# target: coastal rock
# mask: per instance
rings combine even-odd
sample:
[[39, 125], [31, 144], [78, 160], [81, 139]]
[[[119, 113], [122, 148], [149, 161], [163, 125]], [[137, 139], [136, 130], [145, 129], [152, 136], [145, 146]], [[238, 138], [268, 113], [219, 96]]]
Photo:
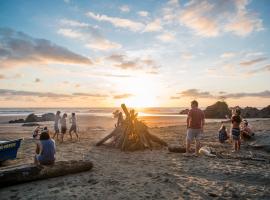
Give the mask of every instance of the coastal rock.
[[268, 105], [268, 106], [264, 108], [261, 110], [260, 109], [261, 117], [266, 118], [270, 118], [270, 105]]
[[208, 118], [217, 118], [221, 119], [225, 118], [226, 115], [230, 115], [231, 112], [226, 102], [223, 102], [220, 101], [216, 102], [216, 103], [212, 105], [207, 107], [204, 111], [205, 117]]
[[252, 107], [246, 107], [243, 109], [241, 109], [241, 116], [245, 118], [256, 118], [261, 117], [261, 113], [259, 109]]
[[25, 122], [24, 119], [18, 119], [14, 120], [10, 120], [9, 123], [24, 123]]
[[25, 122], [25, 123], [32, 122], [38, 122], [39, 120], [38, 116], [33, 113], [31, 114], [30, 114], [26, 117]]
[[36, 126], [40, 126], [40, 124], [36, 123], [26, 123], [22, 124], [22, 126], [31, 127]]
[[190, 109], [185, 109], [181, 111], [180, 110], [179, 114], [184, 114], [182, 115], [187, 114], [188, 114], [189, 110]]
[[41, 121], [54, 121], [55, 119], [55, 114], [53, 113], [46, 113], [41, 116]]

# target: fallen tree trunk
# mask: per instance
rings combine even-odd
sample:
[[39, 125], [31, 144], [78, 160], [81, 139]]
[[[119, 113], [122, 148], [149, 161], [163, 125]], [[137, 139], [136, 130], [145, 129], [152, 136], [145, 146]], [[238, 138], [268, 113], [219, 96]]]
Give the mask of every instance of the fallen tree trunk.
[[0, 170], [0, 187], [4, 187], [21, 183], [38, 180], [61, 176], [69, 174], [72, 174], [90, 170], [93, 166], [93, 163], [90, 161], [80, 161], [72, 160], [70, 161], [59, 161], [57, 162], [53, 165], [47, 165], [49, 166], [41, 165], [27, 164], [16, 166], [10, 167]]

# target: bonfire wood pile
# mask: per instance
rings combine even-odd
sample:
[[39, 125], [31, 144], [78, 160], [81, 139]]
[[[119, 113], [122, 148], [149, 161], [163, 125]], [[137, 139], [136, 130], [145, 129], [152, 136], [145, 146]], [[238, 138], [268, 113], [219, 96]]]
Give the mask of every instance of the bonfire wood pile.
[[154, 146], [167, 146], [167, 143], [161, 139], [149, 133], [148, 128], [143, 122], [138, 120], [137, 116], [139, 115], [133, 110], [128, 111], [127, 107], [123, 104], [122, 103], [121, 107], [126, 117], [121, 123], [116, 123], [118, 124], [114, 130], [108, 135], [97, 143], [96, 146], [99, 146], [103, 144], [110, 139], [110, 143], [111, 145], [124, 151], [131, 151], [147, 149], [153, 149]]

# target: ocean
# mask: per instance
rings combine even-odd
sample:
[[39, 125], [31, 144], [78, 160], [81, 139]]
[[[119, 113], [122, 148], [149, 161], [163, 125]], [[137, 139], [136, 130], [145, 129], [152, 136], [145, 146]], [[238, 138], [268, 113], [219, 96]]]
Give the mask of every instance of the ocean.
[[[57, 110], [61, 111], [61, 113], [67, 113], [68, 115], [74, 112], [78, 115], [100, 116], [107, 117], [113, 117], [112, 113], [116, 110], [120, 110], [121, 112], [121, 107], [115, 107], [113, 108], [0, 108], [0, 116], [26, 116], [32, 113], [39, 115], [46, 113], [56, 113]], [[136, 112], [138, 112], [139, 116], [150, 116], [170, 117], [180, 116], [179, 112], [187, 108], [185, 107], [157, 107], [153, 108], [135, 108]]]

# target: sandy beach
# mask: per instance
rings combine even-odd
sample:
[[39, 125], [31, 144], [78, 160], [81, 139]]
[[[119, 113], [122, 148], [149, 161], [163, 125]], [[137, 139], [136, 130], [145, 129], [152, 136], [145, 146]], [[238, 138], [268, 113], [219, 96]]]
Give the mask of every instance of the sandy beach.
[[[232, 198], [255, 199], [270, 199], [270, 154], [262, 150], [256, 150], [248, 148], [248, 143], [244, 143], [240, 153], [236, 154], [231, 153], [232, 145], [228, 143], [219, 145], [216, 133], [221, 123], [215, 122], [207, 123], [203, 140], [203, 144], [212, 147], [220, 156], [213, 158], [204, 156], [196, 157], [187, 157], [179, 153], [170, 153], [166, 148], [133, 152], [125, 152], [105, 146], [96, 147], [95, 143], [113, 129], [115, 120], [111, 118], [101, 117], [84, 117], [79, 118], [80, 136], [80, 141], [70, 141], [68, 134], [63, 144], [57, 142], [57, 160], [91, 160], [94, 164], [93, 170], [87, 172], [17, 185], [0, 189], [1, 199], [125, 199], [207, 199], [212, 198], [225, 199]], [[23, 127], [18, 124], [7, 124], [2, 116], [0, 128], [0, 139], [24, 138], [16, 160], [6, 161], [0, 169], [13, 165], [32, 163], [35, 145], [30, 133], [34, 127]], [[165, 140], [170, 145], [184, 145], [185, 131], [185, 125], [167, 126], [163, 119], [163, 127], [153, 125], [150, 132]], [[270, 120], [253, 120], [252, 125], [256, 131], [256, 135], [265, 134], [270, 134]], [[52, 131], [52, 122], [44, 122], [48, 127]], [[257, 160], [248, 159], [252, 157], [261, 158]]]

